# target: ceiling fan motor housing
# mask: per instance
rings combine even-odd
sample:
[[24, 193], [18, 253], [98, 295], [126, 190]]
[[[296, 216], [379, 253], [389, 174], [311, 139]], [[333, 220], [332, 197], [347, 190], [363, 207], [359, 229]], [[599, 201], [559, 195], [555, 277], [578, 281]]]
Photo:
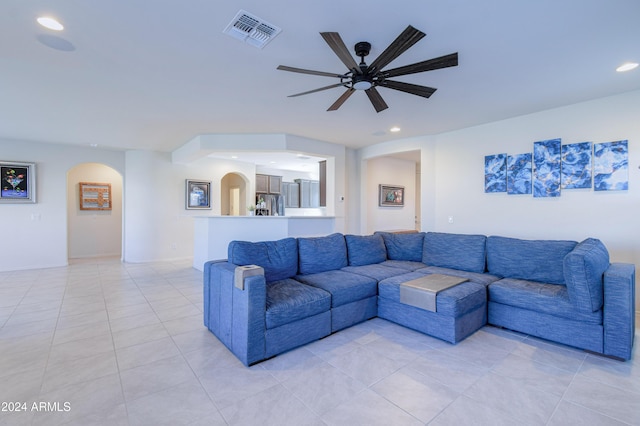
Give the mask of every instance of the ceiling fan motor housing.
[[369, 55], [371, 47], [371, 44], [363, 41], [364, 42], [360, 42], [356, 43], [355, 48], [355, 52], [357, 57], [363, 58], [368, 55]]

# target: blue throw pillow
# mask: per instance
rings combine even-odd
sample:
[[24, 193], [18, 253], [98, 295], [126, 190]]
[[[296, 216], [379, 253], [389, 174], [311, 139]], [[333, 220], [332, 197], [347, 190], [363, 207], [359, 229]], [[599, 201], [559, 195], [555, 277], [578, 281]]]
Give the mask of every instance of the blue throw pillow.
[[515, 278], [551, 284], [565, 285], [563, 267], [563, 261], [566, 255], [575, 248], [578, 242], [559, 240], [525, 240], [495, 236], [490, 236], [487, 240], [487, 257], [488, 273], [507, 278]]
[[399, 234], [384, 232], [376, 232], [376, 234], [380, 234], [383, 238], [387, 253], [388, 259], [394, 260], [422, 262], [423, 252], [424, 233], [415, 233]]
[[345, 240], [343, 234], [335, 233], [328, 236], [320, 237], [314, 237], [298, 238], [299, 270], [300, 274], [311, 274], [340, 269], [344, 267], [348, 266], [347, 257], [347, 250]]
[[471, 235], [446, 233], [428, 232], [424, 237], [424, 245], [422, 262], [430, 266], [434, 266], [454, 269], [471, 272], [482, 273], [485, 271], [486, 258], [486, 237], [483, 235]]
[[589, 238], [580, 243], [569, 253], [565, 257], [563, 262], [565, 281], [571, 302], [575, 305], [578, 310], [589, 312], [594, 312], [600, 309], [603, 304], [603, 274], [609, 266], [610, 261], [608, 251], [604, 245], [599, 239]]
[[264, 268], [265, 274], [265, 280], [268, 282], [276, 281], [292, 277], [297, 274], [298, 262], [298, 252], [297, 243], [294, 238], [286, 238], [278, 241], [255, 242], [237, 241], [230, 242], [228, 248], [228, 261], [239, 266], [253, 264]]
[[345, 239], [347, 247], [348, 259], [349, 266], [360, 266], [379, 263], [383, 262], [387, 260], [387, 254], [383, 238], [381, 235], [374, 234], [369, 236], [345, 235]]

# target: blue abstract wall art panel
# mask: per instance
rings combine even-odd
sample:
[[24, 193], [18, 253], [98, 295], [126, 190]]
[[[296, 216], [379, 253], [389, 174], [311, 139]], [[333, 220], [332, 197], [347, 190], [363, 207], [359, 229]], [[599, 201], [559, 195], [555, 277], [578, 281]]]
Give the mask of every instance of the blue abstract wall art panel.
[[494, 155], [485, 156], [485, 193], [491, 193], [506, 192], [507, 188], [506, 161], [508, 154], [498, 154]]
[[507, 190], [508, 194], [532, 194], [532, 153], [524, 153], [526, 154], [509, 155], [507, 159]]
[[533, 159], [533, 197], [556, 197], [560, 196], [561, 170], [561, 138], [543, 141], [534, 142]]
[[628, 140], [623, 140], [614, 142], [594, 144], [594, 191], [621, 190], [628, 190]]
[[572, 144], [562, 145], [562, 151], [561, 177], [562, 189], [592, 188], [592, 142], [584, 142]]

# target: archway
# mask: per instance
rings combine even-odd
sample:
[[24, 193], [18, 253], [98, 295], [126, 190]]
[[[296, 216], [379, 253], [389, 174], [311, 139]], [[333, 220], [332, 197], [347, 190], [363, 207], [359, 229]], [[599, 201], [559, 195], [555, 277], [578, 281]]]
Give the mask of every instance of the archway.
[[220, 215], [231, 215], [242, 216], [247, 215], [247, 179], [239, 173], [228, 173], [221, 179], [220, 202]]
[[[98, 163], [83, 163], [75, 166], [67, 172], [67, 222], [68, 258], [122, 257], [122, 226], [123, 218], [122, 197], [123, 179], [121, 173], [106, 165]], [[84, 196], [92, 197], [100, 192], [100, 202], [85, 201], [82, 205], [80, 183], [94, 184], [88, 186]], [[108, 196], [109, 202], [105, 202]]]

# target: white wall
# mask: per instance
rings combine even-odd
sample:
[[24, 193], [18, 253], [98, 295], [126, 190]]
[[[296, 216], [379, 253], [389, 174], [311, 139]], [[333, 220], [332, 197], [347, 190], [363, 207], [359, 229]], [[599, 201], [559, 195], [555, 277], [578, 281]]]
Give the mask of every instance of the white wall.
[[[411, 222], [402, 222], [403, 226], [398, 225], [383, 229], [415, 229], [415, 215], [429, 210], [433, 203], [433, 198], [426, 195], [425, 190], [433, 192], [435, 179], [435, 165], [433, 137], [426, 136], [382, 143], [360, 149], [356, 152], [353, 161], [353, 170], [349, 175], [352, 179], [348, 187], [358, 195], [350, 200], [349, 208], [357, 211], [357, 228], [352, 228], [354, 233], [367, 234], [380, 229], [377, 223], [368, 223], [372, 220], [381, 221], [384, 226], [393, 221], [393, 210], [385, 209], [376, 209], [376, 216], [371, 216], [370, 210], [378, 203], [377, 183], [383, 183], [379, 174], [384, 170], [385, 176], [390, 176], [391, 182], [397, 182], [397, 173], [389, 172], [384, 165], [386, 161], [393, 161], [397, 160], [385, 156], [403, 152], [420, 151], [421, 182], [416, 184], [416, 162], [405, 162], [404, 167], [411, 167], [412, 172], [409, 178], [409, 173], [400, 175], [407, 186], [414, 189], [409, 195], [413, 204], [411, 210], [403, 209], [404, 214], [411, 213], [412, 217]], [[432, 217], [421, 214], [421, 229], [430, 229], [432, 222]], [[422, 193], [418, 196], [414, 193], [419, 186]], [[357, 198], [358, 206], [352, 206], [353, 199]], [[375, 192], [371, 189], [373, 184], [377, 185]], [[420, 202], [420, 206], [416, 206], [416, 202]]]
[[[367, 225], [366, 234], [370, 234], [376, 231], [415, 229], [416, 199], [416, 162], [393, 158], [371, 158], [367, 164], [367, 199], [365, 210], [367, 217]], [[378, 198], [379, 184], [399, 186], [404, 186], [405, 190], [404, 197], [404, 206], [398, 207], [379, 206]]]
[[[126, 156], [125, 205], [125, 240], [123, 257], [126, 262], [145, 262], [189, 258], [193, 256], [194, 233], [193, 216], [221, 215], [221, 179], [229, 173], [241, 174], [248, 179], [247, 194], [254, 194], [255, 166], [247, 163], [207, 158], [203, 158], [188, 164], [175, 164], [171, 162], [171, 154], [148, 151], [127, 151]], [[211, 209], [199, 210], [186, 210], [185, 205], [185, 179], [206, 180], [212, 181], [211, 192]], [[253, 203], [247, 199], [247, 205]]]
[[[526, 238], [555, 238], [581, 240], [587, 237], [601, 238], [609, 250], [613, 261], [630, 262], [640, 267], [640, 172], [640, 126], [636, 123], [640, 113], [640, 91], [625, 94], [466, 129], [437, 136], [436, 149], [436, 189], [430, 196], [434, 197], [435, 204], [429, 213], [435, 218], [435, 231], [495, 234]], [[484, 194], [484, 155], [500, 153], [518, 154], [532, 151], [534, 141], [561, 137], [563, 144], [591, 141], [595, 143], [627, 139], [629, 143], [629, 191], [563, 190], [559, 198], [534, 198], [530, 195]], [[454, 224], [448, 224], [448, 216], [454, 216]]]
[[[110, 256], [120, 256], [122, 247], [122, 189], [123, 183], [122, 176], [115, 170], [102, 164], [94, 163], [84, 163], [76, 166], [68, 172], [67, 187], [68, 241], [68, 258], [80, 258]], [[111, 210], [80, 210], [79, 182], [111, 183]]]
[[37, 204], [0, 204], [0, 221], [3, 225], [1, 236], [4, 254], [0, 258], [0, 271], [6, 271], [36, 268], [57, 267], [67, 265], [68, 246], [67, 239], [67, 172], [78, 164], [92, 162], [105, 164], [124, 174], [124, 152], [79, 146], [51, 144], [0, 139], [0, 159], [7, 161], [36, 162], [36, 184]]

